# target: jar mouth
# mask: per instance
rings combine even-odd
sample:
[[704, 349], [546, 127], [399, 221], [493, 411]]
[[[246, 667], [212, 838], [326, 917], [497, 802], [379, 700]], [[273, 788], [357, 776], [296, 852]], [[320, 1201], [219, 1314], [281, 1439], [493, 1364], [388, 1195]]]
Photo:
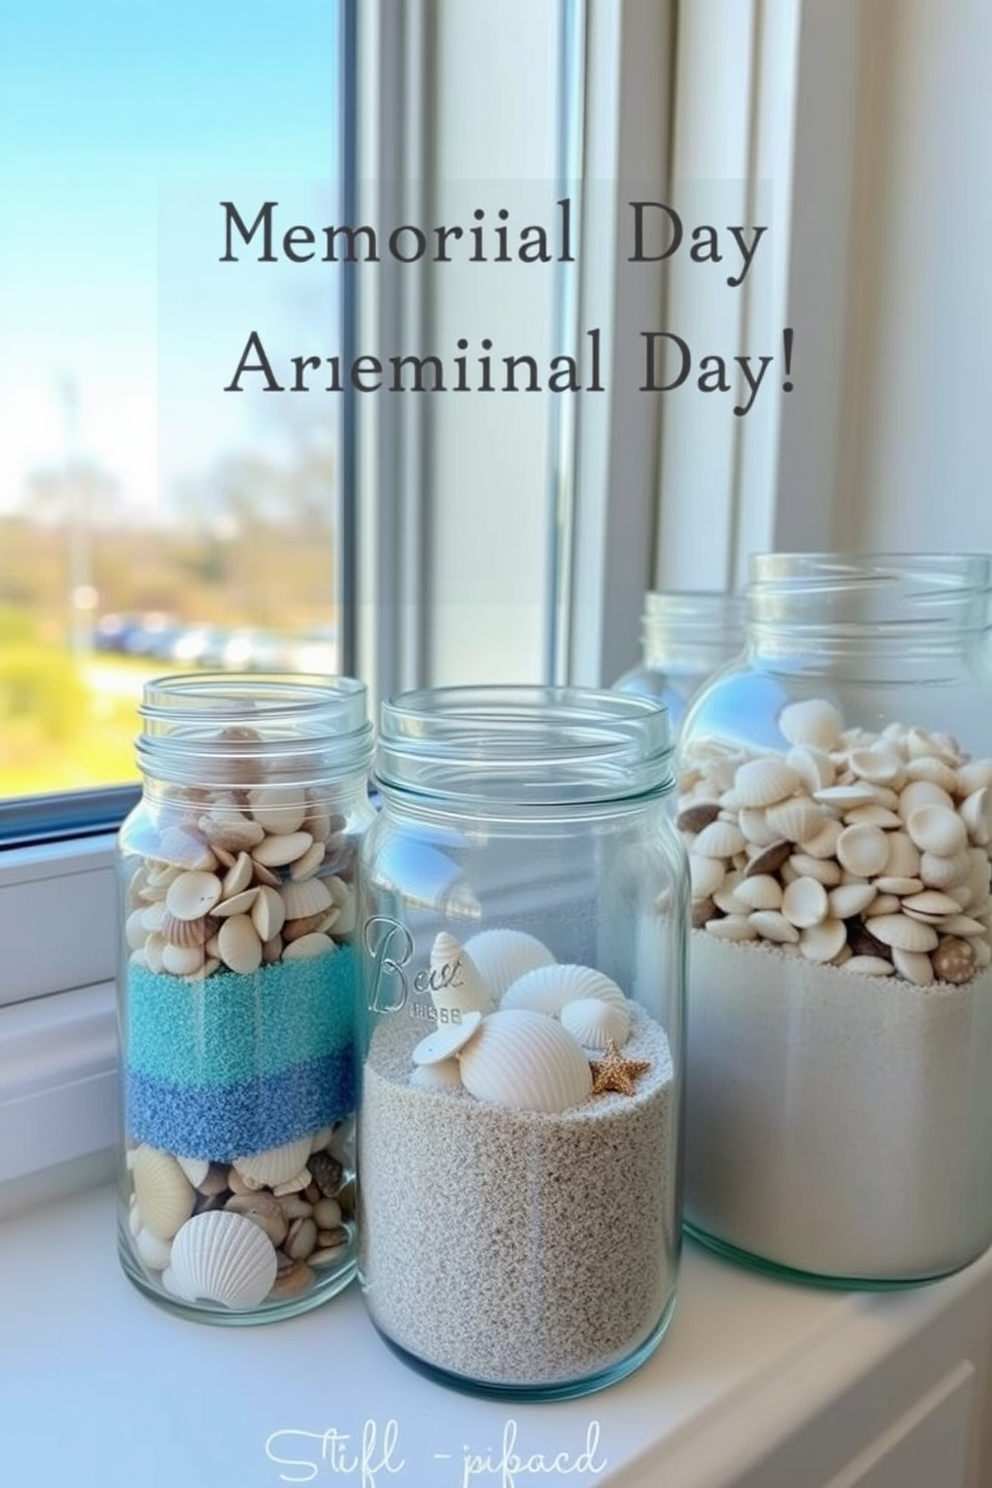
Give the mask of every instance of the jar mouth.
[[367, 771], [372, 757], [372, 726], [367, 716], [367, 687], [356, 678], [301, 674], [203, 672], [161, 676], [146, 682], [138, 712], [143, 728], [136, 741], [137, 760], [143, 774], [206, 785], [229, 780], [234, 765], [246, 779], [255, 771], [260, 780], [278, 775], [281, 781], [299, 780], [301, 784], [320, 779], [330, 771]]
[[666, 707], [653, 700], [591, 689], [534, 685], [427, 688], [400, 694], [383, 704], [374, 775], [381, 787], [445, 802], [462, 801], [499, 806], [573, 804], [618, 800], [662, 791], [673, 784], [671, 735]]
[[641, 639], [646, 659], [652, 664], [665, 664], [687, 670], [702, 664], [717, 664], [744, 648], [745, 600], [743, 594], [721, 591], [648, 591], [645, 595], [642, 619]]
[[873, 553], [764, 553], [751, 555], [747, 591], [748, 632], [751, 638], [784, 634], [805, 635], [808, 641], [819, 632], [836, 640], [870, 638], [939, 644], [944, 636], [959, 644], [963, 634], [980, 635], [989, 628], [992, 593], [992, 558], [987, 554], [905, 552]]

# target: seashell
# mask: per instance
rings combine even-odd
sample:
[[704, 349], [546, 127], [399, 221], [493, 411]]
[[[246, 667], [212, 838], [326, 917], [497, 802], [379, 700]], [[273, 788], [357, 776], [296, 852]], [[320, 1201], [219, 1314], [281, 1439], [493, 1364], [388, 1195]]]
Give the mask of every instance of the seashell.
[[756, 927], [752, 922], [753, 916], [737, 915], [729, 915], [707, 921], [704, 926], [705, 930], [716, 938], [730, 941], [741, 942], [755, 939], [758, 932]]
[[791, 879], [804, 877], [813, 879], [829, 888], [841, 884], [842, 871], [838, 863], [831, 859], [818, 859], [802, 853], [795, 853], [788, 860], [786, 865], [791, 871]]
[[808, 960], [818, 963], [826, 963], [831, 961], [845, 948], [847, 936], [846, 927], [841, 919], [828, 917], [815, 925], [802, 930], [799, 936], [799, 952]]
[[876, 897], [877, 891], [875, 886], [865, 883], [848, 883], [831, 888], [828, 893], [828, 915], [837, 919], [845, 920], [863, 912]]
[[872, 918], [878, 916], [899, 913], [901, 909], [901, 901], [898, 896], [890, 893], [877, 892], [875, 897], [869, 904], [863, 912], [865, 918]]
[[676, 825], [679, 830], [692, 833], [698, 833], [717, 819], [721, 808], [718, 802], [688, 798], [678, 811]]
[[184, 946], [165, 942], [161, 952], [162, 970], [175, 976], [189, 976], [199, 971], [204, 966], [205, 956], [202, 946]]
[[922, 852], [948, 857], [967, 849], [968, 844], [967, 831], [965, 824], [955, 811], [940, 804], [929, 803], [914, 808], [906, 818], [906, 829], [911, 839]]
[[923, 890], [924, 885], [918, 877], [903, 877], [891, 875], [880, 875], [873, 880], [879, 894], [892, 895], [899, 897], [916, 894]]
[[766, 807], [789, 797], [800, 788], [801, 782], [797, 772], [781, 758], [776, 756], [763, 756], [738, 766], [734, 779], [734, 791], [742, 807]]
[[177, 1234], [173, 1243], [170, 1266], [163, 1279], [169, 1290], [188, 1301], [212, 1301], [234, 1310], [248, 1310], [260, 1305], [276, 1282], [277, 1262], [275, 1247], [260, 1226], [245, 1216], [223, 1210], [202, 1213], [186, 1221]]
[[312, 839], [309, 833], [301, 831], [266, 837], [251, 854], [257, 870], [258, 865], [272, 869], [289, 865], [301, 858], [312, 845]]
[[556, 962], [553, 954], [539, 939], [525, 932], [509, 929], [496, 928], [478, 933], [467, 940], [463, 946], [495, 1000], [499, 1000], [510, 985], [526, 972]]
[[957, 901], [946, 893], [933, 889], [929, 889], [912, 893], [902, 899], [902, 911], [926, 919], [941, 919], [958, 914], [960, 907]]
[[282, 954], [282, 960], [311, 959], [334, 952], [336, 948], [335, 942], [325, 933], [311, 932], [300, 937], [285, 945]]
[[899, 798], [898, 811], [903, 820], [907, 821], [910, 813], [921, 806], [931, 804], [942, 805], [953, 812], [954, 804], [952, 796], [940, 786], [925, 780], [911, 781], [900, 793]]
[[738, 824], [749, 843], [761, 847], [770, 847], [781, 840], [780, 836], [768, 822], [765, 810], [761, 808], [745, 807], [739, 811]]
[[200, 837], [177, 826], [171, 826], [164, 831], [154, 852], [148, 855], [174, 868], [210, 872], [217, 866], [216, 859], [210, 847]]
[[286, 1197], [301, 1193], [308, 1188], [312, 1180], [312, 1175], [308, 1166], [301, 1169], [298, 1173], [280, 1183], [273, 1186], [272, 1193], [278, 1197]]
[[200, 919], [209, 913], [221, 898], [222, 882], [215, 874], [206, 871], [190, 870], [181, 873], [170, 883], [165, 900], [169, 912], [177, 919], [188, 920]]
[[229, 809], [215, 807], [199, 819], [198, 827], [213, 848], [239, 853], [257, 846], [265, 836], [263, 827], [251, 819], [235, 806]]
[[144, 948], [145, 963], [150, 971], [157, 974], [163, 970], [163, 954], [166, 943], [162, 935], [150, 934]]
[[943, 890], [949, 890], [967, 880], [971, 869], [971, 861], [966, 851], [949, 856], [938, 855], [930, 852], [922, 852], [918, 875], [926, 886]]
[[161, 920], [160, 931], [166, 941], [177, 946], [198, 947], [203, 946], [217, 930], [217, 922], [209, 916], [193, 920], [185, 920], [177, 918], [165, 906]]
[[828, 902], [826, 890], [823, 884], [814, 878], [803, 876], [790, 883], [783, 892], [782, 913], [791, 924], [800, 929], [808, 928], [827, 918], [828, 910]]
[[159, 1149], [143, 1144], [134, 1151], [131, 1170], [137, 1207], [143, 1226], [160, 1240], [170, 1240], [182, 1224], [192, 1214], [196, 1197], [195, 1190], [172, 1155]]
[[221, 919], [239, 914], [249, 914], [259, 892], [257, 885], [234, 894], [229, 898], [222, 899], [215, 907], [213, 911], [213, 919]]
[[950, 916], [941, 922], [940, 929], [943, 934], [966, 937], [987, 934], [986, 926], [980, 921], [973, 917], [959, 913]]
[[770, 875], [744, 876], [734, 889], [734, 895], [749, 910], [776, 910], [780, 908], [782, 897], [782, 888], [778, 881]]
[[207, 1159], [191, 1158], [177, 1156], [176, 1160], [182, 1171], [189, 1181], [198, 1190], [206, 1180], [210, 1170], [210, 1163]]
[[926, 756], [910, 759], [906, 769], [906, 774], [909, 781], [925, 781], [938, 786], [952, 797], [958, 788], [958, 778], [956, 770], [947, 762], [936, 756]]
[[[269, 835], [279, 837], [297, 833], [303, 823], [309, 808], [304, 789], [294, 785], [271, 785], [254, 788], [248, 792], [248, 803], [255, 821], [261, 824]], [[307, 848], [312, 840], [307, 832], [308, 839]]]
[[779, 910], [759, 910], [749, 915], [749, 923], [761, 938], [780, 944], [799, 942], [800, 932]]
[[288, 913], [284, 892], [267, 885], [262, 885], [257, 888], [256, 896], [250, 911], [250, 919], [260, 941], [265, 943], [280, 933], [287, 917]]
[[290, 868], [290, 879], [294, 881], [304, 881], [308, 879], [319, 870], [325, 860], [325, 846], [323, 842], [313, 841], [310, 848], [299, 858], [294, 861]]
[[739, 827], [730, 821], [716, 820], [706, 827], [698, 834], [693, 845], [694, 854], [717, 859], [728, 859], [745, 849], [745, 836]]
[[146, 1228], [141, 1227], [135, 1237], [135, 1247], [141, 1259], [150, 1270], [163, 1271], [170, 1263], [172, 1244], [170, 1240], [162, 1240]]
[[904, 831], [898, 830], [887, 834], [888, 853], [885, 864], [884, 871], [887, 876], [898, 877], [914, 877], [918, 875], [920, 864], [920, 851]]
[[[324, 914], [316, 914], [300, 919], [286, 920], [277, 935], [265, 944], [273, 943], [277, 940], [283, 944], [293, 942], [308, 934], [316, 932], [329, 932], [335, 925], [339, 912], [333, 908]], [[265, 957], [263, 944], [263, 961]]]
[[971, 843], [986, 847], [992, 842], [992, 788], [980, 787], [974, 791], [960, 804], [960, 817], [966, 828]]
[[279, 874], [269, 867], [253, 858], [252, 863], [253, 875], [257, 884], [277, 888], [281, 886], [282, 880]]
[[870, 824], [862, 823], [846, 827], [837, 839], [836, 854], [842, 866], [860, 877], [869, 878], [883, 871], [887, 862], [889, 849], [886, 836], [882, 829]]
[[471, 956], [459, 941], [446, 931], [441, 931], [435, 936], [430, 953], [429, 987], [432, 1002], [437, 1011], [447, 1010], [465, 1015], [470, 1012], [489, 1013], [496, 1003]]
[[[527, 1007], [503, 1008], [485, 1018], [475, 1036], [461, 1052], [460, 1066], [463, 1085], [475, 1098], [509, 1108], [557, 1113], [583, 1102], [592, 1092], [592, 1075], [589, 1062], [579, 1043], [553, 1018]], [[553, 968], [539, 968], [535, 975]]]
[[747, 915], [752, 909], [751, 905], [737, 897], [736, 890], [742, 880], [741, 873], [734, 871], [727, 875], [722, 886], [713, 896], [713, 904], [725, 915], [740, 914]]
[[816, 791], [834, 784], [836, 769], [828, 753], [813, 746], [805, 745], [791, 748], [786, 755], [786, 761], [797, 773], [803, 786], [811, 795]]
[[959, 985], [969, 980], [974, 973], [979, 963], [979, 958], [976, 953], [978, 948], [967, 941], [952, 937], [944, 937], [932, 954], [931, 961], [935, 975], [941, 981]]
[[557, 1017], [565, 1005], [576, 1000], [594, 998], [601, 1001], [626, 1008], [627, 1000], [621, 988], [608, 977], [594, 968], [568, 963], [556, 963], [528, 971], [508, 988], [502, 999], [502, 1008], [521, 1008], [539, 1012], [552, 1017]]
[[892, 960], [896, 972], [906, 980], [920, 986], [930, 986], [934, 980], [934, 973], [930, 956], [923, 952], [907, 951], [895, 946], [892, 951]]
[[232, 1165], [252, 1188], [264, 1187], [273, 1188], [298, 1174], [306, 1164], [311, 1152], [310, 1136], [308, 1135], [277, 1147], [234, 1159]]
[[766, 846], [751, 858], [744, 871], [745, 878], [760, 875], [770, 875], [778, 871], [790, 856], [791, 844], [782, 841]]
[[229, 1212], [241, 1214], [253, 1220], [266, 1234], [274, 1246], [280, 1246], [285, 1239], [289, 1228], [286, 1214], [279, 1201], [271, 1192], [264, 1190], [244, 1195], [235, 1194], [222, 1206]]
[[871, 934], [885, 945], [905, 951], [924, 952], [931, 951], [937, 946], [939, 937], [934, 928], [900, 913], [894, 913], [871, 917]]
[[815, 791], [812, 796], [816, 802], [839, 811], [845, 811], [860, 805], [877, 803], [878, 799], [877, 793], [879, 788], [865, 781], [855, 780], [848, 783], [834, 785]]
[[249, 915], [240, 914], [223, 919], [218, 934], [218, 948], [221, 960], [233, 971], [242, 975], [252, 975], [262, 963], [262, 944]]
[[823, 827], [828, 819], [825, 813], [811, 801], [801, 796], [767, 808], [766, 816], [768, 825], [776, 830], [777, 836], [795, 843], [803, 843], [810, 838], [814, 838]]
[[856, 974], [871, 976], [888, 976], [893, 974], [894, 970], [893, 963], [882, 958], [870, 955], [854, 955], [843, 963], [843, 970]]
[[901, 757], [893, 750], [880, 747], [854, 748], [848, 755], [848, 766], [854, 775], [873, 784], [888, 785], [898, 789], [906, 777], [906, 767]]
[[584, 1048], [604, 1051], [611, 1040], [621, 1047], [627, 1040], [630, 1030], [630, 1015], [626, 1002], [622, 1005], [604, 1002], [596, 998], [581, 998], [567, 1004], [562, 1008], [560, 1016], [561, 1024]]
[[823, 698], [812, 698], [789, 704], [782, 709], [778, 722], [780, 731], [790, 744], [812, 746], [825, 750], [833, 749], [839, 740], [843, 724], [842, 714], [835, 705]]
[[957, 788], [954, 794], [966, 797], [978, 790], [985, 788], [992, 788], [992, 760], [986, 759], [969, 762], [961, 765], [957, 768]]
[[845, 825], [870, 825], [887, 830], [903, 828], [903, 820], [896, 812], [877, 802], [873, 802], [854, 807], [845, 812], [843, 818]]
[[692, 894], [694, 898], [712, 897], [722, 884], [727, 870], [722, 860], [690, 852], [689, 859]]
[[417, 1044], [410, 1055], [415, 1065], [435, 1064], [451, 1058], [466, 1045], [476, 1032], [482, 1022], [482, 1012], [475, 1010], [465, 1012], [459, 1020], [439, 1026]]
[[457, 1059], [451, 1058], [437, 1063], [417, 1066], [410, 1074], [409, 1084], [417, 1088], [432, 1091], [456, 1091], [462, 1089], [461, 1069]]

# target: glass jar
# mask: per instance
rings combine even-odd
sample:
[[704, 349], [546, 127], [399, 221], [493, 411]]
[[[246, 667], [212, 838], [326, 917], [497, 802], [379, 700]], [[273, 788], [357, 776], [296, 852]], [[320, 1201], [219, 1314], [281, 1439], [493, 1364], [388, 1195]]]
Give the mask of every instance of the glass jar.
[[479, 687], [402, 694], [383, 707], [376, 770], [383, 806], [363, 845], [360, 927], [367, 1024], [359, 1128], [359, 1276], [374, 1326], [407, 1361], [444, 1383], [506, 1399], [560, 1398], [597, 1389], [630, 1372], [656, 1348], [672, 1315], [680, 1244], [680, 1111], [687, 864], [664, 803], [673, 784], [667, 715], [647, 700], [576, 689]]
[[705, 681], [742, 651], [744, 644], [744, 601], [742, 595], [707, 591], [668, 592], [650, 591], [645, 594], [642, 621], [642, 657], [638, 665], [621, 676], [613, 685], [617, 691], [653, 698], [667, 707], [671, 728], [677, 731], [689, 701]]
[[686, 1218], [692, 1233], [741, 1260], [845, 1285], [899, 1284], [949, 1273], [971, 1261], [992, 1242], [992, 904], [989, 894], [992, 829], [992, 673], [985, 653], [991, 566], [987, 555], [764, 555], [752, 559], [745, 657], [701, 692], [684, 720], [677, 821], [691, 856], [694, 926], [690, 945]]
[[356, 870], [359, 840], [373, 815], [366, 794], [372, 742], [364, 684], [347, 678], [201, 674], [158, 678], [145, 686], [137, 754], [144, 781], [142, 800], [121, 827], [118, 850], [121, 944], [118, 991], [123, 1113], [120, 1185], [119, 1251], [124, 1270], [138, 1288], [175, 1312], [215, 1323], [249, 1323], [288, 1316], [315, 1306], [340, 1290], [354, 1275], [355, 968]]

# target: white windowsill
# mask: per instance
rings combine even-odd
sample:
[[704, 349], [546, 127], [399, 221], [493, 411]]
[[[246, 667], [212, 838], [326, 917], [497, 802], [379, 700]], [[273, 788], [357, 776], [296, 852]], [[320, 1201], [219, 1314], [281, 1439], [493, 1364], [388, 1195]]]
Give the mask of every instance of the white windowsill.
[[[116, 1255], [113, 1189], [102, 1186], [0, 1224], [0, 1273], [7, 1278], [0, 1343], [4, 1481], [68, 1488], [100, 1488], [122, 1470], [133, 1488], [236, 1483], [245, 1488], [336, 1478], [369, 1488], [463, 1488], [463, 1451], [499, 1456], [507, 1421], [516, 1421], [518, 1454], [581, 1452], [592, 1422], [599, 1422], [598, 1472], [518, 1474], [513, 1488], [558, 1482], [626, 1488], [810, 1488], [826, 1483], [960, 1363], [962, 1342], [978, 1347], [992, 1307], [992, 1254], [942, 1283], [885, 1295], [845, 1294], [786, 1286], [721, 1263], [693, 1246], [686, 1250], [676, 1319], [656, 1355], [627, 1381], [595, 1396], [547, 1406], [510, 1406], [449, 1392], [416, 1374], [393, 1355], [372, 1330], [355, 1286], [317, 1311], [287, 1322], [244, 1328], [210, 1327], [174, 1318], [141, 1296], [122, 1275]], [[359, 1440], [368, 1420], [382, 1432], [395, 1420], [402, 1469], [362, 1481], [361, 1474], [277, 1463], [266, 1455], [266, 1443], [277, 1431], [309, 1432], [312, 1437], [283, 1438], [283, 1456], [317, 1463], [320, 1436], [333, 1429]], [[472, 1477], [473, 1488], [509, 1488], [496, 1470]]]

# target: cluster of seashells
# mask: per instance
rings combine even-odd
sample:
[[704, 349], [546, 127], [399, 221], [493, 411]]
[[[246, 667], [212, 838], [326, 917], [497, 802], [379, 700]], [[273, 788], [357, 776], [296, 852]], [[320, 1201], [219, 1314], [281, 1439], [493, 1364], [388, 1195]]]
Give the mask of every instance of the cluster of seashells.
[[478, 1100], [513, 1109], [556, 1113], [579, 1104], [591, 1095], [593, 1082], [589, 1054], [605, 1050], [612, 1041], [620, 1048], [630, 1035], [630, 1003], [617, 983], [591, 967], [559, 963], [538, 938], [510, 929], [494, 929], [477, 933], [462, 945], [445, 931], [435, 936], [430, 955], [432, 998], [439, 1025], [413, 1049], [411, 1085], [430, 1091], [465, 1091]]
[[328, 811], [324, 795], [303, 786], [271, 784], [220, 789], [174, 788], [156, 834], [132, 860], [125, 934], [131, 964], [195, 981], [224, 969], [249, 976], [265, 964], [326, 955], [353, 935], [355, 924], [354, 865], [356, 844], [344, 834], [345, 819]]
[[730, 941], [763, 940], [819, 963], [871, 976], [896, 975], [923, 987], [936, 982], [964, 984], [992, 962], [992, 760], [971, 760], [951, 735], [893, 723], [880, 733], [845, 727], [841, 712], [826, 698], [813, 698], [785, 705], [777, 723], [787, 747], [780, 752], [755, 752], [711, 738], [692, 741], [683, 757], [676, 821], [690, 854], [693, 926]]
[[308, 1292], [324, 1268], [339, 1266], [352, 1237], [354, 1200], [353, 1168], [354, 1122], [350, 1119], [274, 1149], [224, 1164], [177, 1157], [144, 1143], [129, 1150], [128, 1163], [131, 1185], [129, 1221], [133, 1252], [168, 1294], [186, 1303], [210, 1303], [236, 1312], [284, 1302]]

